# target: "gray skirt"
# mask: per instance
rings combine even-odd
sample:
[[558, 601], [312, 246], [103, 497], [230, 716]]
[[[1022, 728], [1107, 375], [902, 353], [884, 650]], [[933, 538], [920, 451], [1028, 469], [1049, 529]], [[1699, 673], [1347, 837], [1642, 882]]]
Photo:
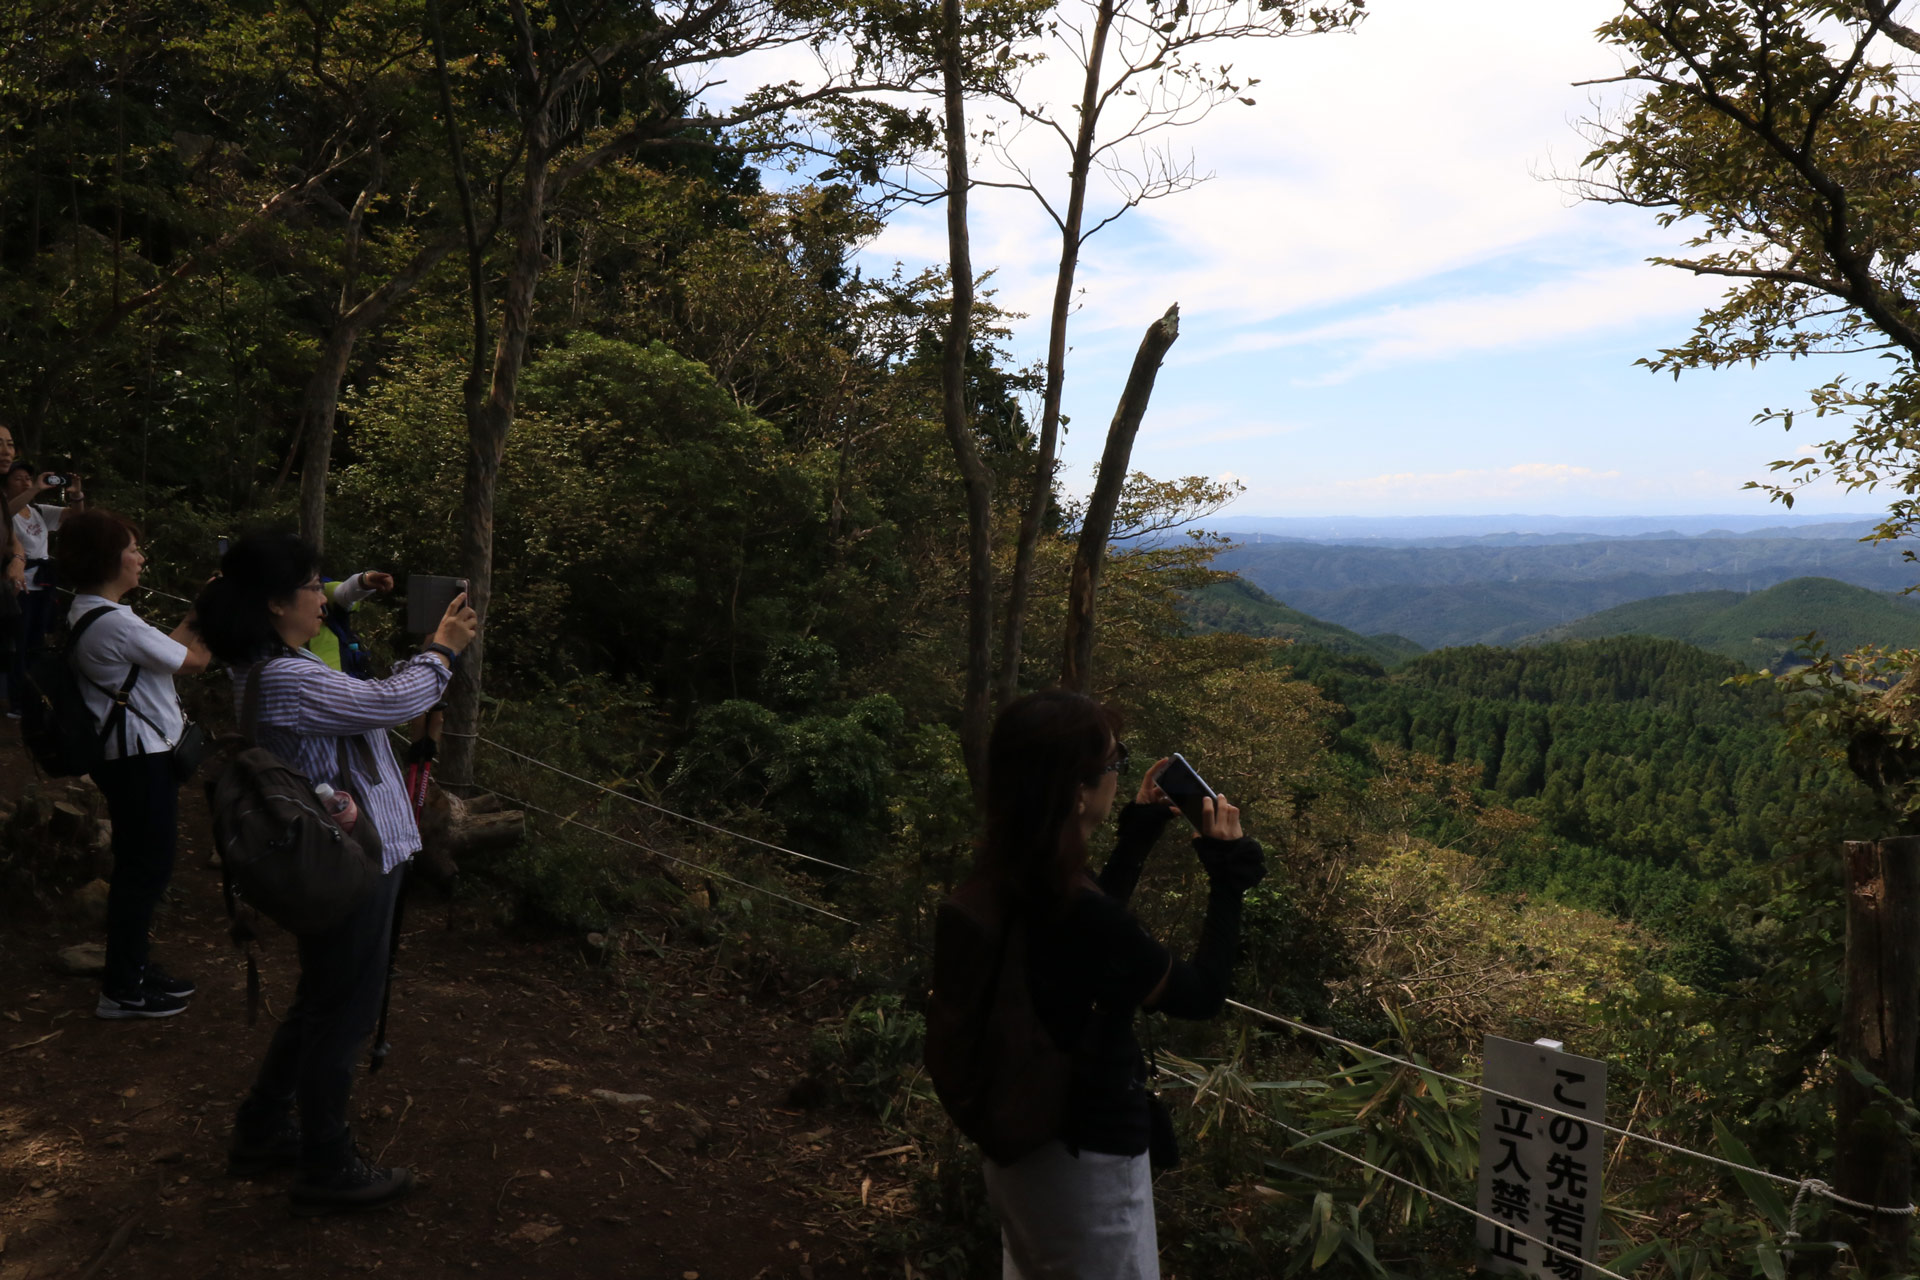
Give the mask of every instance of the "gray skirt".
[[1075, 1156], [1056, 1140], [1007, 1167], [983, 1160], [988, 1193], [1003, 1227], [1003, 1280], [1160, 1280], [1149, 1156], [1123, 1156], [1084, 1151]]

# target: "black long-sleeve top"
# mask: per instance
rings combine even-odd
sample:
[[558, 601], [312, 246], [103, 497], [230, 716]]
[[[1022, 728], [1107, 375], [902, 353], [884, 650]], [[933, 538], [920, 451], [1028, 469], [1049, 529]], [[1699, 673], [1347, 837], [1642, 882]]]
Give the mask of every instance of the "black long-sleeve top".
[[[1148, 1149], [1149, 1121], [1146, 1061], [1133, 1032], [1133, 1014], [1165, 977], [1167, 984], [1154, 1009], [1182, 1018], [1203, 1019], [1216, 1015], [1226, 998], [1239, 935], [1242, 889], [1211, 887], [1201, 941], [1191, 960], [1174, 959], [1126, 910], [1147, 856], [1173, 814], [1165, 807], [1130, 804], [1121, 812], [1116, 848], [1095, 882], [1085, 882], [1058, 915], [1029, 922], [1028, 966], [1035, 1011], [1056, 1042], [1075, 1058], [1064, 1136], [1068, 1149], [1136, 1156]], [[1259, 854], [1252, 840], [1218, 841], [1202, 837], [1194, 841], [1204, 857], [1214, 853]]]

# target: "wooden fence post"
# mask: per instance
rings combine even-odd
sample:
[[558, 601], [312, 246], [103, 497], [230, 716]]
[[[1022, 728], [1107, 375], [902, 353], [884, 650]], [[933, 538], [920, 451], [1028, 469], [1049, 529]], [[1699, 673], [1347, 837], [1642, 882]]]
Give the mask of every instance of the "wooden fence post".
[[[1861, 1064], [1900, 1099], [1911, 1098], [1915, 1082], [1916, 1037], [1920, 1032], [1920, 837], [1898, 837], [1877, 842], [1851, 841], [1845, 844], [1847, 891], [1844, 991], [1839, 1032], [1839, 1056]], [[1846, 1197], [1877, 1205], [1902, 1206], [1912, 1202], [1910, 1142], [1889, 1106], [1842, 1066], [1836, 1100], [1836, 1189]], [[1905, 1270], [1912, 1217], [1872, 1214], [1860, 1226], [1860, 1239], [1882, 1263]]]

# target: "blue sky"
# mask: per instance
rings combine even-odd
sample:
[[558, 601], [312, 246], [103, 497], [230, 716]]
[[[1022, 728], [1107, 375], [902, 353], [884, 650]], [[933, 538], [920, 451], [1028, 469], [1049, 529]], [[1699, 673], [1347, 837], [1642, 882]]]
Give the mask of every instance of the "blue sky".
[[[1234, 105], [1175, 137], [1213, 180], [1135, 211], [1091, 241], [1083, 265], [1066, 394], [1065, 482], [1084, 491], [1140, 332], [1173, 301], [1182, 304], [1182, 335], [1162, 371], [1134, 464], [1156, 475], [1236, 476], [1247, 488], [1235, 515], [1480, 513], [1629, 514], [1764, 511], [1765, 499], [1740, 485], [1832, 433], [1752, 424], [1759, 409], [1804, 404], [1807, 390], [1846, 368], [1834, 360], [1670, 378], [1634, 367], [1635, 359], [1678, 341], [1721, 286], [1643, 261], [1680, 243], [1643, 211], [1582, 205], [1548, 175], [1570, 171], [1587, 148], [1575, 125], [1594, 111], [1593, 92], [1572, 82], [1611, 73], [1619, 63], [1591, 34], [1616, 9], [1611, 0], [1376, 0], [1357, 34], [1262, 43], [1235, 51], [1235, 66], [1262, 79], [1253, 108]], [[976, 268], [994, 268], [998, 302], [1026, 315], [1013, 348], [1021, 362], [1040, 359], [1058, 237], [1025, 195], [980, 191], [972, 217]], [[917, 268], [945, 257], [942, 208], [903, 214], [866, 252], [868, 269]], [[1872, 496], [1808, 492], [1798, 511], [1871, 512]], [[1030, 91], [1064, 100], [1072, 68], [1036, 72]], [[1037, 145], [1023, 157], [1045, 174], [1065, 167]]]

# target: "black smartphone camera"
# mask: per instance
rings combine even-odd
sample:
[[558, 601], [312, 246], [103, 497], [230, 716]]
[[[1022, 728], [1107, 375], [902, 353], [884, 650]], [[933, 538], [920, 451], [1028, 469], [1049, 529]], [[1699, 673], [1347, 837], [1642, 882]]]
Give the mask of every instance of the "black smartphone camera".
[[410, 574], [407, 579], [406, 598], [407, 603], [406, 630], [414, 635], [432, 635], [438, 628], [452, 600], [467, 590], [467, 579], [443, 576]]
[[1159, 787], [1180, 809], [1197, 831], [1201, 829], [1203, 815], [1202, 800], [1218, 798], [1217, 794], [1180, 753], [1174, 753], [1155, 779]]
[[46, 472], [41, 475], [40, 479], [43, 484], [50, 487], [63, 488], [70, 484], [72, 478], [65, 474], [53, 472]]

